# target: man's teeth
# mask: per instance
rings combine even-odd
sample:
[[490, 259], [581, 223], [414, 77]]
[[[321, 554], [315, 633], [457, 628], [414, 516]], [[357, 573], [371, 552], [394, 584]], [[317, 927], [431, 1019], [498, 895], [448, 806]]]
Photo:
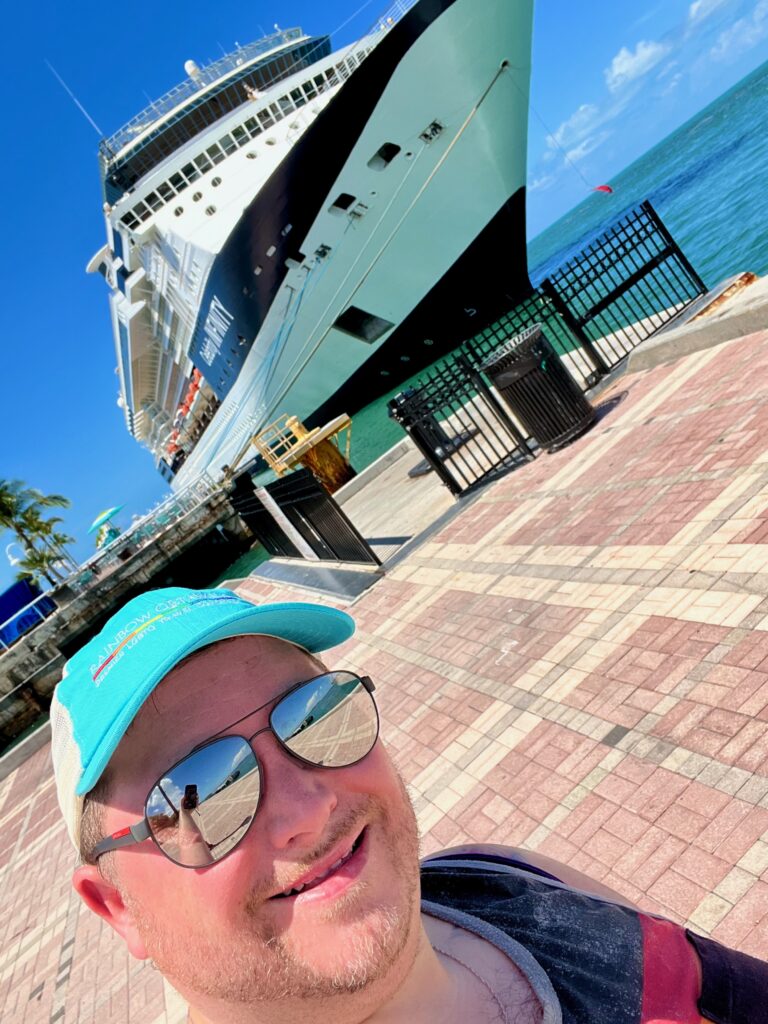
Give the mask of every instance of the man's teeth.
[[335, 862], [323, 873], [313, 878], [306, 882], [284, 891], [279, 895], [284, 896], [291, 896], [300, 893], [304, 888], [318, 884], [332, 873], [337, 870], [352, 853], [352, 847], [350, 850]]

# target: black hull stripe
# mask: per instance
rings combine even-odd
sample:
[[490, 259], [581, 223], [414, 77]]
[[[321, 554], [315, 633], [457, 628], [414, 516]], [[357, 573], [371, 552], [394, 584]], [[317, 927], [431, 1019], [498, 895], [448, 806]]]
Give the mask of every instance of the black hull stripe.
[[[297, 256], [297, 245], [306, 236], [402, 58], [416, 41], [455, 0], [420, 0], [388, 33], [303, 134], [248, 207], [216, 258], [206, 284], [190, 346], [191, 360], [200, 368], [219, 398], [223, 398], [237, 378], [249, 349], [286, 275], [285, 259]], [[201, 356], [206, 342], [204, 328], [215, 296], [232, 318], [225, 331], [220, 329], [221, 349], [212, 366]], [[283, 238], [282, 230], [290, 223], [291, 234]], [[258, 277], [252, 272], [258, 264], [264, 269]], [[272, 245], [276, 250], [270, 258], [265, 254]]]

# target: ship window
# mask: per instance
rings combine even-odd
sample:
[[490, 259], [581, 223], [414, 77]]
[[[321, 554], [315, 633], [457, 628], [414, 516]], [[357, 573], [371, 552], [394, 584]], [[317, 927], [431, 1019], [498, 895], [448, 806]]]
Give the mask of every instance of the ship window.
[[388, 330], [394, 326], [392, 322], [380, 317], [376, 316], [354, 306], [350, 306], [336, 320], [334, 326], [341, 331], [367, 343], [372, 343], [380, 339]]
[[163, 200], [165, 202], [169, 202], [173, 196], [173, 190], [168, 183], [162, 183], [157, 186], [157, 191]]
[[151, 211], [143, 202], [139, 202], [134, 208], [133, 212], [138, 216], [141, 221], [147, 220], [151, 215]]
[[156, 192], [150, 192], [145, 197], [146, 204], [150, 206], [153, 211], [159, 210], [164, 204]]
[[311, 99], [315, 98], [317, 94], [314, 86], [311, 81], [303, 84], [303, 89], [308, 98]]
[[208, 172], [213, 166], [206, 154], [201, 154], [194, 158], [195, 164], [203, 174]]
[[200, 174], [196, 167], [191, 163], [190, 163], [181, 168], [181, 172], [187, 180], [188, 182], [192, 183], [200, 177]]
[[231, 154], [237, 148], [235, 143], [231, 136], [228, 134], [219, 139], [219, 144], [226, 154]]
[[183, 212], [183, 208], [182, 206], [178, 206], [174, 209], [174, 213], [176, 217], [180, 216]]
[[292, 224], [288, 223], [290, 224], [285, 225], [281, 231], [282, 236], [285, 237], [289, 234], [292, 229]]
[[193, 201], [197, 202], [198, 201], [202, 198], [202, 193], [198, 191], [194, 193], [192, 197]]
[[274, 122], [268, 110], [263, 110], [258, 113], [258, 117], [261, 124], [264, 129], [271, 127], [274, 123]]
[[140, 223], [133, 213], [129, 212], [121, 219], [121, 223], [130, 229], [136, 228]]
[[261, 265], [256, 265], [254, 269], [254, 276], [258, 276], [262, 273], [263, 269]]
[[336, 66], [336, 68], [342, 80], [346, 80], [349, 76], [349, 72], [344, 61]]
[[211, 205], [207, 207], [205, 211], [207, 215], [212, 216], [216, 211], [216, 207]]
[[206, 150], [214, 165], [221, 162], [225, 159], [225, 155], [217, 144], [214, 143]]
[[186, 188], [188, 184], [181, 174], [177, 173], [171, 176], [169, 180], [171, 185], [178, 194]]
[[331, 67], [326, 73], [326, 75], [328, 82], [331, 86], [335, 86], [339, 84], [339, 81], [336, 69]]
[[340, 213], [348, 210], [355, 201], [355, 196], [342, 192], [337, 197], [329, 208], [329, 212], [336, 213]]
[[245, 130], [252, 136], [256, 134], [260, 133], [261, 130], [259, 126], [255, 117], [251, 117], [244, 122], [244, 126]]
[[401, 150], [401, 147], [391, 142], [387, 142], [382, 145], [368, 162], [367, 166], [372, 169], [378, 170], [382, 170], [388, 166]]
[[273, 115], [276, 120], [280, 120], [282, 115], [280, 109], [276, 103], [272, 103], [268, 106]]
[[239, 147], [243, 146], [248, 141], [248, 137], [242, 126], [238, 126], [232, 129], [232, 135], [236, 143]]
[[214, 187], [218, 187], [221, 183], [222, 179], [219, 176], [215, 177], [211, 180], [211, 185]]
[[291, 91], [291, 97], [296, 107], [300, 107], [306, 103], [306, 99], [300, 89], [295, 89]]
[[266, 254], [269, 258], [273, 257], [276, 251], [276, 246], [272, 245], [266, 250]]
[[248, 159], [256, 159], [258, 154], [255, 151], [251, 150], [252, 151], [248, 151], [246, 155]]
[[282, 115], [285, 116], [289, 113], [293, 111], [294, 107], [290, 100], [287, 96], [279, 97], [278, 103], [282, 112]]

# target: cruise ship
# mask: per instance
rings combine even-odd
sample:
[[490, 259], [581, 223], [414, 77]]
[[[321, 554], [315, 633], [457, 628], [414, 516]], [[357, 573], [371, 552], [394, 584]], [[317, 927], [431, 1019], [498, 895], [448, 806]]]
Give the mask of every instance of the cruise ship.
[[185, 80], [99, 144], [107, 241], [87, 266], [107, 280], [117, 360], [119, 403], [132, 436], [151, 451], [159, 472], [178, 490], [205, 474], [217, 480], [240, 457], [254, 434], [285, 413], [316, 426], [343, 412], [353, 413], [497, 318], [530, 289], [525, 254], [525, 173], [533, 0], [400, 0], [357, 42], [334, 51], [330, 36], [309, 36], [299, 28], [280, 29], [203, 67], [187, 60]]

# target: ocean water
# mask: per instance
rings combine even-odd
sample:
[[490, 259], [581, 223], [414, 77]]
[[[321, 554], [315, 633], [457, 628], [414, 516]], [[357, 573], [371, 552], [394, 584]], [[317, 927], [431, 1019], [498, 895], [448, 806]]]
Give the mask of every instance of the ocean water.
[[[648, 198], [709, 288], [733, 274], [748, 270], [760, 275], [768, 274], [768, 96], [768, 61], [608, 182], [614, 189], [614, 194], [591, 193], [585, 200], [527, 244], [531, 282], [537, 284], [630, 208]], [[387, 401], [407, 385], [402, 384], [353, 415], [351, 461], [359, 472], [405, 436], [401, 427], [387, 416]]]

